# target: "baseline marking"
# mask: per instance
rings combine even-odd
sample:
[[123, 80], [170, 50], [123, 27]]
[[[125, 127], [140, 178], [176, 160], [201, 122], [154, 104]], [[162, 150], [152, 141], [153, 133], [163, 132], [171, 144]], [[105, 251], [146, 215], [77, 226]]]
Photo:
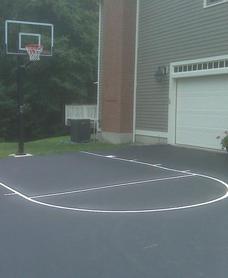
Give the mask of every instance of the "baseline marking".
[[34, 196], [30, 196], [31, 199], [36, 199], [40, 198], [57, 196], [64, 195], [81, 193], [93, 191], [108, 189], [111, 189], [119, 187], [125, 187], [130, 185], [134, 185], [147, 183], [154, 182], [169, 180], [178, 179], [195, 176], [195, 174], [191, 174], [187, 175], [177, 176], [173, 177], [161, 178], [146, 180], [130, 182], [117, 184], [109, 185], [107, 185], [99, 187], [90, 188], [82, 189], [71, 191], [60, 192], [47, 194]]
[[[91, 152], [81, 151], [81, 153], [94, 156], [108, 159], [117, 160], [121, 161], [134, 163], [136, 164], [145, 165], [150, 167], [154, 167], [157, 168], [174, 172], [183, 173], [187, 173], [188, 175], [190, 170], [178, 170], [162, 166], [161, 164], [153, 164], [145, 162], [143, 162], [135, 160], [130, 160], [122, 158], [116, 157], [105, 156], [100, 154], [93, 153]], [[198, 175], [197, 173], [196, 175]]]

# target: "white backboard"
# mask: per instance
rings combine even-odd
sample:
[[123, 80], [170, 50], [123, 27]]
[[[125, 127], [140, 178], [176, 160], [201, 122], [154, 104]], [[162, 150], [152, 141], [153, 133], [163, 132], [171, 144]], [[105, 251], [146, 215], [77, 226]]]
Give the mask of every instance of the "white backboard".
[[27, 52], [25, 46], [29, 44], [37, 44], [43, 46], [43, 50], [40, 56], [52, 56], [54, 43], [54, 28], [53, 24], [45, 23], [32, 22], [12, 20], [5, 20], [5, 44], [6, 54], [15, 55], [27, 55]]

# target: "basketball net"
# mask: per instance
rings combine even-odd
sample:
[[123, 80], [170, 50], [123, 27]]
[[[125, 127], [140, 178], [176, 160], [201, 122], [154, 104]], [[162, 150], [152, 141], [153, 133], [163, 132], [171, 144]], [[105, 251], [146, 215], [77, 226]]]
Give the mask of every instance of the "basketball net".
[[43, 50], [43, 46], [42, 45], [34, 44], [30, 44], [25, 46], [27, 52], [29, 56], [30, 61], [39, 61], [40, 59], [40, 54], [41, 54]]

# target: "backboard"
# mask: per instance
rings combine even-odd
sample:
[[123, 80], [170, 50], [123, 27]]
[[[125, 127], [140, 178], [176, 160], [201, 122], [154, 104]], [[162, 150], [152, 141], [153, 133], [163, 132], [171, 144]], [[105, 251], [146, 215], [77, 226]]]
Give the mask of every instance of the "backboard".
[[26, 45], [33, 44], [42, 45], [43, 50], [40, 56], [52, 56], [54, 41], [54, 28], [53, 24], [33, 22], [22, 21], [10, 20], [5, 20], [5, 44], [6, 54], [13, 55], [27, 55]]

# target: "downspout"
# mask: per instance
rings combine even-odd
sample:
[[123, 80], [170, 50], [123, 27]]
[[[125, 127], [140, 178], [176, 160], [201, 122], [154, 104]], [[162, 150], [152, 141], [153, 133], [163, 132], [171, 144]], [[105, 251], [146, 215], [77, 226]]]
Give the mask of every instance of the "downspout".
[[135, 44], [135, 61], [134, 78], [134, 90], [133, 107], [133, 143], [135, 143], [136, 137], [136, 102], [137, 84], [137, 80], [138, 62], [138, 38], [139, 20], [139, 1], [141, 0], [137, 0], [136, 17], [136, 27]]
[[98, 43], [98, 62], [97, 85], [97, 113], [96, 117], [97, 127], [97, 132], [98, 132], [100, 128], [99, 125], [99, 121], [100, 103], [100, 78], [101, 60], [101, 27], [102, 23], [101, 22], [102, 4], [102, 0], [100, 0], [99, 3], [99, 26]]

